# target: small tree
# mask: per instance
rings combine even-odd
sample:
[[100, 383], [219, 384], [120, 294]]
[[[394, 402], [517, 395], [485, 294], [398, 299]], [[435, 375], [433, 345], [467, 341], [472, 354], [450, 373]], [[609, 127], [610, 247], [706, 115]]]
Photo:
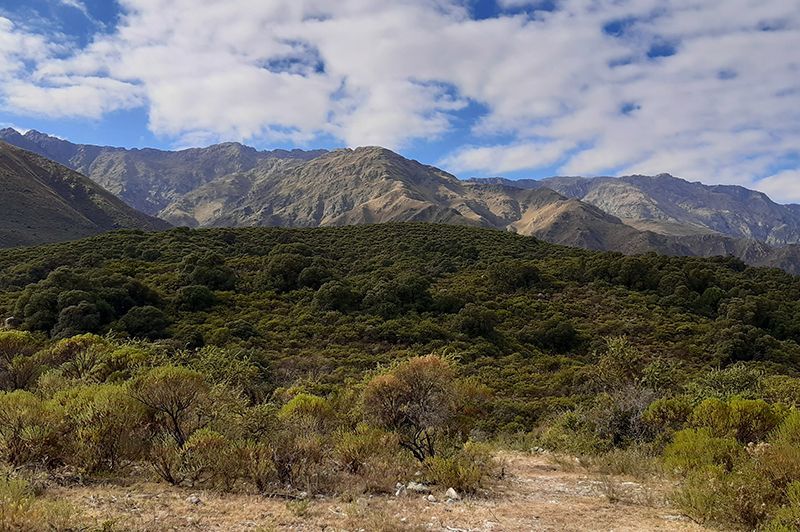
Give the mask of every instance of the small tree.
[[192, 427], [193, 413], [208, 395], [210, 390], [209, 385], [202, 373], [186, 368], [170, 366], [162, 366], [150, 370], [136, 379], [132, 384], [130, 392], [132, 397], [154, 411], [160, 419], [164, 431], [171, 436], [179, 447], [183, 447], [192, 431], [197, 427]]
[[168, 324], [168, 320], [165, 314], [158, 308], [151, 306], [143, 306], [133, 308], [118, 321], [119, 325], [121, 329], [136, 337], [143, 337], [153, 339], [161, 336]]
[[418, 460], [423, 461], [428, 457], [435, 455], [437, 436], [447, 428], [453, 417], [452, 401], [454, 392], [454, 371], [449, 361], [435, 355], [413, 358], [400, 364], [383, 374], [373, 378], [366, 386], [363, 397], [365, 413], [370, 420], [382, 427], [395, 432], [400, 436], [400, 444], [411, 452]]

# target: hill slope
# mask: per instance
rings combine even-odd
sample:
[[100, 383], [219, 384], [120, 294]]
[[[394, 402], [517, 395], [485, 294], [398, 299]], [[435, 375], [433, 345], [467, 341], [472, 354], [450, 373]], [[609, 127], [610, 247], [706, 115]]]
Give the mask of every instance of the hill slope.
[[177, 151], [167, 151], [152, 149], [129, 149], [113, 147], [77, 144], [32, 130], [23, 135], [11, 128], [0, 129], [0, 139], [58, 162], [87, 176], [134, 207], [154, 216], [176, 198], [219, 176], [253, 169], [259, 162], [269, 159], [295, 159], [306, 160], [322, 154], [324, 150], [305, 151], [301, 150], [284, 150], [262, 151], [237, 143], [226, 143]]
[[56, 163], [0, 141], [0, 189], [2, 193], [2, 208], [0, 212], [0, 247], [27, 245], [75, 239], [110, 230], [124, 228], [151, 230], [168, 228], [169, 224], [136, 211], [108, 192], [82, 175]]
[[800, 206], [776, 204], [767, 195], [740, 186], [722, 185], [707, 186], [697, 182], [693, 183], [667, 174], [655, 176], [636, 175], [619, 177], [556, 177], [539, 180], [524, 180], [514, 181], [498, 178], [477, 181], [503, 184], [527, 189], [550, 188], [568, 197], [582, 200], [618, 217], [631, 226], [664, 234], [680, 236], [716, 233], [736, 238], [752, 239], [773, 245], [800, 244]]
[[669, 235], [634, 226], [594, 205], [540, 186], [525, 189], [513, 186], [514, 182], [465, 182], [437, 168], [408, 159], [379, 146], [334, 151], [308, 161], [292, 160], [266, 160], [249, 172], [236, 173], [212, 180], [169, 205], [160, 215], [176, 225], [230, 227], [270, 226], [307, 227], [418, 221], [478, 226], [510, 231], [540, 238], [549, 242], [588, 249], [617, 251], [628, 254], [655, 252], [671, 255], [707, 256], [732, 254], [754, 265], [779, 265], [795, 273], [800, 273], [800, 247], [789, 247], [778, 254], [771, 246], [752, 240], [734, 238], [709, 231], [687, 231]]

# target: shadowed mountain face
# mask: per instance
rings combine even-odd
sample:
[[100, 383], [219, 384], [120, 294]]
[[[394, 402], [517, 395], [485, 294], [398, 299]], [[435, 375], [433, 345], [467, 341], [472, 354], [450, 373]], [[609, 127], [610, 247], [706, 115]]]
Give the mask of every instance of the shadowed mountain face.
[[0, 247], [38, 244], [75, 239], [115, 229], [159, 230], [169, 227], [168, 223], [136, 211], [86, 177], [59, 164], [0, 141]]
[[631, 226], [663, 234], [683, 236], [715, 233], [737, 238], [751, 239], [774, 245], [800, 244], [800, 206], [776, 204], [765, 194], [738, 186], [722, 185], [710, 186], [691, 182], [665, 174], [655, 176], [636, 176], [587, 178], [581, 177], [556, 177], [540, 180], [528, 180], [512, 181], [500, 178], [474, 181], [497, 183], [528, 189], [549, 188], [569, 197], [578, 199], [596, 206], [608, 213], [618, 217]]
[[135, 208], [151, 215], [156, 215], [174, 200], [219, 176], [251, 170], [266, 159], [293, 159], [306, 160], [320, 155], [326, 151], [283, 150], [261, 151], [236, 143], [217, 144], [206, 148], [195, 148], [177, 151], [166, 151], [151, 149], [132, 149], [76, 144], [32, 130], [23, 135], [11, 128], [0, 130], [0, 139], [58, 162], [85, 175]]

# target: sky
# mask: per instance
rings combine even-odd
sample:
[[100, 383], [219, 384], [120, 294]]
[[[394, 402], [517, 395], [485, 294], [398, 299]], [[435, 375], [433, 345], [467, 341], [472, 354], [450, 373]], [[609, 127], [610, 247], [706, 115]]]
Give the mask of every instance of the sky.
[[538, 178], [554, 175], [610, 175], [670, 173], [696, 182], [739, 184], [766, 192], [777, 201], [800, 202], [800, 0], [0, 0], [0, 126], [43, 131], [80, 143], [172, 149], [236, 140], [260, 148], [306, 148], [381, 145], [463, 177], [494, 176]]

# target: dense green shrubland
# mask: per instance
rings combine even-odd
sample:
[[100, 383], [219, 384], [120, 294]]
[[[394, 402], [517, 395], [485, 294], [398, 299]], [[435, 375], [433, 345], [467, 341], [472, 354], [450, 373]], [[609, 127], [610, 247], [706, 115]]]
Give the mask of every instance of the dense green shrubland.
[[513, 234], [455, 226], [392, 224], [308, 230], [263, 229], [174, 230], [163, 233], [118, 232], [71, 243], [0, 251], [0, 313], [20, 319], [22, 331], [5, 331], [0, 338], [0, 435], [5, 461], [16, 466], [54, 468], [70, 464], [92, 474], [125, 471], [130, 464], [147, 463], [165, 482], [267, 491], [289, 484], [304, 491], [389, 490], [410, 471], [420, 469], [429, 480], [471, 491], [479, 489], [494, 469], [480, 442], [521, 432], [541, 446], [587, 455], [663, 457], [663, 468], [687, 479], [678, 500], [692, 517], [787, 531], [798, 514], [797, 406], [800, 401], [800, 279], [776, 270], [749, 268], [738, 260], [619, 255], [558, 247]]

